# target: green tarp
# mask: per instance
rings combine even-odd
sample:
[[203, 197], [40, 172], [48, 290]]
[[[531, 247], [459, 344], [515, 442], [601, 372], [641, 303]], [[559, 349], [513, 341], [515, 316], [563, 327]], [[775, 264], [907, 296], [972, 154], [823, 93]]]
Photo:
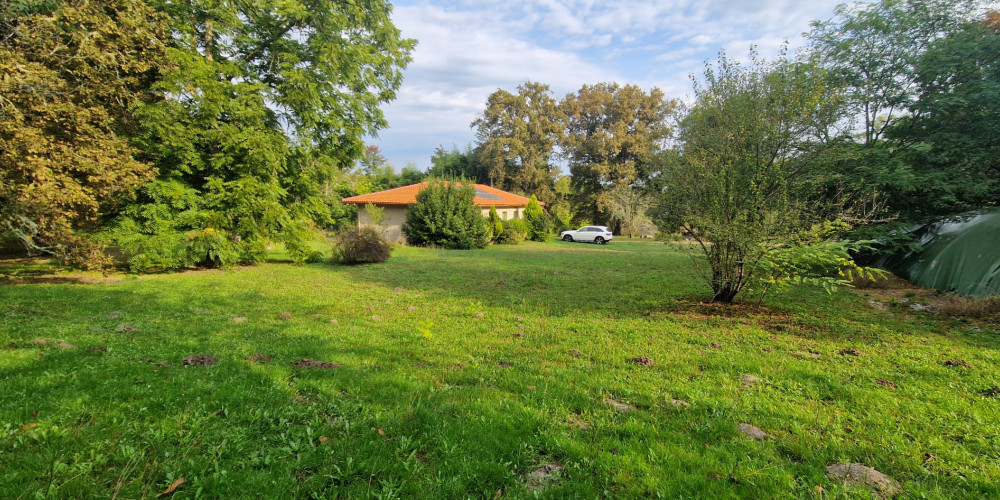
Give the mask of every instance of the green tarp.
[[1000, 208], [951, 218], [923, 226], [913, 232], [920, 237], [921, 250], [888, 260], [884, 266], [921, 287], [953, 292], [969, 296], [1000, 295]]

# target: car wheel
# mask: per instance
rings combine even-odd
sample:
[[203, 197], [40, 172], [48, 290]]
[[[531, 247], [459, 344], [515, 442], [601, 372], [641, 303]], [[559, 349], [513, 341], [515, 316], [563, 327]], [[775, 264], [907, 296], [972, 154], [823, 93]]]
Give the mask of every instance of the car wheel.
[[572, 236], [567, 234], [563, 237], [563, 241], [570, 242], [574, 241]]
[[603, 237], [596, 237], [594, 241], [595, 243], [600, 245], [605, 244], [605, 241]]

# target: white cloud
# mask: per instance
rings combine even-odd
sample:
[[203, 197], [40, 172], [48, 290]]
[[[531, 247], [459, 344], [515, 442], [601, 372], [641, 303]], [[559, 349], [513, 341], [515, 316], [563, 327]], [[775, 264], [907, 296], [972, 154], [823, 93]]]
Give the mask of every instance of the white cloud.
[[391, 128], [381, 132], [378, 143], [397, 166], [414, 159], [423, 168], [437, 144], [463, 146], [475, 139], [469, 124], [484, 107], [487, 96], [498, 88], [511, 90], [526, 79], [550, 84], [557, 99], [587, 83], [610, 81], [636, 83], [644, 88], [659, 87], [669, 96], [682, 97], [690, 92], [689, 74], [700, 73], [704, 60], [714, 60], [721, 48], [731, 57], [744, 58], [753, 43], [764, 58], [775, 55], [786, 37], [794, 48], [801, 44], [799, 34], [809, 29], [809, 20], [829, 17], [835, 3], [827, 0], [752, 0], [736, 2], [729, 0], [430, 0], [398, 0], [392, 19], [405, 36], [419, 40], [397, 100], [385, 109]]

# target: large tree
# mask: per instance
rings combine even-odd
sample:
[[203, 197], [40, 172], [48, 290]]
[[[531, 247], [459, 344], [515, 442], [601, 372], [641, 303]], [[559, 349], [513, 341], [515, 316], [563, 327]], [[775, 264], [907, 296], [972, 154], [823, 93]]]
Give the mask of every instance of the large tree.
[[[181, 247], [206, 228], [226, 236], [215, 241], [242, 261], [261, 259], [265, 239], [281, 240], [298, 257], [309, 255], [302, 239], [308, 222], [328, 222], [331, 210], [318, 196], [324, 181], [351, 167], [363, 151], [363, 137], [387, 125], [380, 107], [394, 98], [414, 42], [403, 38], [390, 20], [391, 5], [383, 0], [356, 3], [327, 0], [220, 2], [212, 0], [173, 1], [153, 0], [155, 6], [170, 17], [174, 45], [170, 55], [177, 68], [163, 79], [158, 88], [167, 97], [163, 102], [140, 109], [151, 131], [143, 145], [161, 172], [156, 182], [145, 190], [142, 204], [133, 208], [115, 232], [134, 255], [168, 253], [164, 247]], [[202, 264], [225, 264], [213, 259]]]
[[666, 218], [672, 227], [679, 227], [698, 244], [708, 266], [704, 271], [716, 301], [731, 302], [752, 279], [758, 265], [767, 254], [816, 221], [808, 186], [826, 127], [824, 118], [837, 115], [824, 108], [836, 104], [828, 101], [823, 74], [808, 65], [795, 64], [782, 59], [769, 63], [753, 57], [750, 65], [742, 65], [722, 55], [716, 67], [706, 66], [702, 83], [696, 82], [694, 90], [696, 101], [680, 124], [681, 155], [666, 174], [669, 178], [666, 193]]
[[[958, 189], [950, 184], [961, 184], [963, 178], [941, 169], [938, 176], [914, 162], [923, 155], [917, 150], [927, 147], [900, 134], [900, 127], [913, 116], [923, 113], [918, 107], [927, 105], [925, 77], [927, 52], [942, 40], [953, 38], [981, 11], [982, 2], [977, 0], [880, 0], [873, 3], [845, 4], [838, 6], [832, 19], [815, 23], [809, 35], [810, 47], [809, 57], [824, 67], [833, 86], [842, 87], [847, 108], [840, 125], [852, 133], [851, 140], [842, 143], [828, 165], [830, 188], [858, 199], [868, 199], [870, 207], [884, 207], [876, 218], [901, 218], [905, 223], [933, 213], [940, 213], [935, 207], [941, 207], [939, 194]], [[973, 68], [978, 62], [971, 58], [963, 62], [967, 67], [960, 69], [953, 64], [947, 67], [963, 72]]]
[[518, 86], [516, 95], [502, 89], [490, 94], [484, 114], [473, 122], [480, 143], [479, 154], [488, 168], [491, 183], [525, 195], [535, 194], [543, 201], [552, 201], [554, 197], [552, 186], [559, 169], [550, 162], [557, 141], [562, 133], [560, 110], [547, 85], [528, 81]]
[[0, 4], [0, 198], [0, 235], [17, 237], [31, 252], [46, 252], [83, 265], [100, 265], [103, 260], [99, 247], [86, 237], [104, 217], [115, 212], [154, 172], [152, 166], [138, 158], [139, 152], [130, 140], [140, 129], [132, 112], [134, 105], [158, 101], [151, 88], [167, 65], [164, 40], [168, 38], [160, 17], [143, 3], [118, 0], [95, 0], [88, 2], [16, 2]]
[[615, 83], [602, 83], [595, 85], [585, 85], [576, 93], [567, 95], [561, 104], [565, 119], [565, 133], [560, 143], [569, 164], [575, 196], [574, 205], [579, 217], [596, 223], [609, 210], [607, 191], [616, 185], [628, 185], [645, 177], [648, 166], [653, 163], [656, 152], [663, 147], [670, 133], [669, 120], [678, 108], [674, 101], [667, 100], [657, 87], [647, 93], [635, 85], [621, 86]]

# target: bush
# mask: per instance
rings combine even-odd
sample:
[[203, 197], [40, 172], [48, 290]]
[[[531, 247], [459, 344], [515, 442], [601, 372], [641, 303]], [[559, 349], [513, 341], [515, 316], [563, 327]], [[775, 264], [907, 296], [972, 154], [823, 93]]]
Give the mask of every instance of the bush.
[[383, 262], [389, 259], [392, 249], [392, 244], [385, 239], [378, 231], [371, 227], [365, 227], [360, 229], [354, 228], [347, 229], [338, 234], [336, 243], [333, 250], [333, 263], [348, 265]]
[[529, 228], [526, 222], [521, 219], [513, 219], [507, 221], [503, 226], [503, 231], [497, 241], [498, 243], [516, 245], [526, 240], [529, 233]]
[[541, 242], [548, 241], [551, 236], [551, 222], [548, 216], [542, 209], [535, 196], [532, 195], [527, 206], [524, 211], [524, 219], [528, 228], [528, 236], [531, 240]]
[[1000, 296], [995, 295], [979, 297], [966, 297], [955, 294], [946, 294], [937, 307], [938, 312], [944, 315], [952, 317], [979, 318], [995, 318], [1000, 316]]
[[491, 207], [488, 218], [487, 226], [491, 229], [490, 239], [495, 243], [499, 241], [504, 230], [503, 224], [497, 212], [495, 207]]
[[451, 249], [462, 249], [485, 248], [489, 242], [486, 218], [482, 216], [480, 208], [475, 205], [475, 188], [453, 184], [448, 185], [441, 182], [432, 182], [416, 196], [417, 202], [408, 211], [402, 229], [409, 244], [419, 246], [439, 246]]

